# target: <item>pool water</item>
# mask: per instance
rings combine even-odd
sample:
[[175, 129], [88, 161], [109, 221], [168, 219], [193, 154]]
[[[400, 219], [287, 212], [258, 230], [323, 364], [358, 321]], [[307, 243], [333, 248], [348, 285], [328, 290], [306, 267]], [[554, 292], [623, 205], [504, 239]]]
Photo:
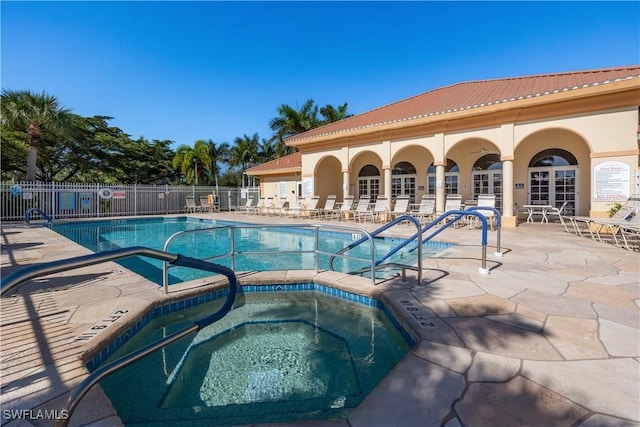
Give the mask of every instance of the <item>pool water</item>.
[[[345, 300], [316, 291], [291, 292], [241, 292], [232, 311], [222, 319], [206, 328], [142, 359], [100, 382], [126, 426], [145, 426], [179, 425], [183, 426], [226, 425], [346, 418], [405, 355], [411, 347], [381, 309]], [[115, 359], [187, 326], [217, 309], [223, 301], [213, 301], [152, 320], [120, 348], [108, 361]]]
[[[231, 230], [226, 228], [216, 228], [212, 220], [198, 220], [183, 218], [147, 218], [131, 220], [114, 220], [54, 225], [53, 230], [96, 252], [134, 246], [141, 246], [162, 250], [167, 239], [176, 232], [201, 229], [211, 229], [206, 232], [184, 234], [173, 241], [167, 251], [199, 259], [210, 259], [216, 263], [231, 267], [231, 257], [212, 258], [229, 253], [231, 245]], [[310, 229], [292, 229], [272, 228], [239, 228], [235, 230], [236, 251], [246, 253], [236, 256], [235, 271], [259, 271], [315, 268], [315, 256], [311, 253], [302, 253], [298, 251], [312, 251], [316, 246], [315, 235]], [[371, 244], [366, 242], [348, 251], [348, 255], [356, 258], [336, 258], [333, 267], [336, 271], [347, 273], [369, 268], [371, 264]], [[118, 261], [118, 263], [158, 284], [162, 284], [162, 261], [144, 257], [130, 257]], [[322, 232], [318, 244], [321, 251], [334, 254], [361, 236], [348, 233]], [[169, 284], [177, 283], [208, 276], [207, 272], [185, 268], [170, 268]], [[389, 261], [412, 265], [417, 262], [416, 252], [406, 248], [391, 257]], [[376, 258], [386, 254], [397, 245], [399, 241], [375, 239]], [[423, 246], [423, 257], [445, 249], [451, 244], [435, 242]], [[329, 268], [330, 255], [320, 255], [318, 269], [325, 270]], [[263, 251], [269, 254], [248, 254], [253, 251]], [[389, 276], [396, 273], [387, 271]], [[292, 253], [284, 251], [297, 251]]]

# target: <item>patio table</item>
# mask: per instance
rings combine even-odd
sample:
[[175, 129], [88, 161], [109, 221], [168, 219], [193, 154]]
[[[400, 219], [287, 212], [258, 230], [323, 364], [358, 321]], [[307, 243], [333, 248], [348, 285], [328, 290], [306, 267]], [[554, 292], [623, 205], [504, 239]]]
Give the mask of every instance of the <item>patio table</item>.
[[528, 216], [526, 222], [530, 223], [534, 222], [532, 217], [535, 215], [541, 215], [541, 223], [548, 223], [547, 212], [554, 206], [550, 205], [523, 205], [523, 208], [527, 209]]

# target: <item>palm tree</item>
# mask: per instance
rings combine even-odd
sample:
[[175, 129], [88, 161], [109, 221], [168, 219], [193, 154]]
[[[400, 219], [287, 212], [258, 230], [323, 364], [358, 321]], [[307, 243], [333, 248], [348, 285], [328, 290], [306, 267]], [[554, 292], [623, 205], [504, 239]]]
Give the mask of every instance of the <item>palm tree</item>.
[[197, 140], [194, 145], [194, 150], [197, 154], [197, 158], [202, 162], [204, 171], [208, 176], [208, 184], [215, 183], [216, 193], [218, 189], [218, 179], [220, 172], [220, 168], [219, 163], [229, 162], [229, 153], [230, 149], [228, 143], [222, 143], [218, 145], [210, 139], [208, 140]]
[[353, 115], [347, 113], [347, 108], [348, 104], [346, 102], [337, 108], [333, 107], [332, 105], [328, 104], [324, 107], [320, 108], [320, 114], [324, 117], [323, 124], [326, 124], [338, 121]]
[[318, 108], [313, 99], [308, 99], [299, 110], [283, 103], [277, 108], [278, 116], [270, 121], [269, 126], [275, 132], [274, 136], [277, 140], [282, 141], [287, 138], [296, 134], [301, 133], [320, 126], [322, 123], [318, 118]]
[[173, 167], [179, 170], [189, 184], [198, 184], [198, 176], [200, 173], [197, 166], [198, 160], [198, 155], [194, 148], [183, 144], [178, 147], [172, 162]]
[[28, 146], [26, 178], [27, 181], [36, 181], [38, 150], [47, 142], [47, 133], [56, 131], [65, 130], [69, 127], [71, 114], [70, 110], [61, 107], [56, 97], [45, 93], [37, 94], [27, 90], [21, 91], [3, 90], [1, 97], [1, 119], [3, 127], [16, 131], [20, 131], [26, 133]]
[[230, 162], [231, 166], [239, 166], [243, 173], [247, 168], [256, 164], [259, 158], [258, 156], [259, 144], [259, 135], [256, 133], [250, 137], [245, 134], [244, 136], [235, 138], [234, 143], [235, 144], [230, 150]]
[[[299, 110], [285, 104], [281, 105], [277, 108], [278, 116], [269, 122], [270, 127], [274, 132], [273, 136], [270, 140], [275, 142], [275, 150], [281, 156], [291, 154], [296, 151], [295, 148], [286, 146], [284, 140], [289, 137], [351, 116], [347, 111], [347, 102], [337, 108], [329, 104], [324, 107], [320, 108], [315, 104], [313, 99], [308, 99]], [[317, 117], [319, 112], [322, 118]]]

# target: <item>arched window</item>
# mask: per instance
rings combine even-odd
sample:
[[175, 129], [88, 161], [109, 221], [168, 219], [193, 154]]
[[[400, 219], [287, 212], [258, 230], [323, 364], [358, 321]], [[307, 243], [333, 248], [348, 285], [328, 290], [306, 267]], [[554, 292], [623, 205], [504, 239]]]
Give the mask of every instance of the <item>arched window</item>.
[[380, 176], [380, 173], [378, 169], [375, 165], [369, 164], [360, 169], [359, 176], [358, 174], [359, 177]]
[[545, 167], [568, 166], [573, 166], [578, 165], [576, 157], [571, 153], [562, 149], [549, 149], [537, 153], [531, 160], [528, 167]]
[[502, 163], [498, 154], [488, 154], [481, 157], [475, 162], [473, 166], [473, 170], [502, 170]]

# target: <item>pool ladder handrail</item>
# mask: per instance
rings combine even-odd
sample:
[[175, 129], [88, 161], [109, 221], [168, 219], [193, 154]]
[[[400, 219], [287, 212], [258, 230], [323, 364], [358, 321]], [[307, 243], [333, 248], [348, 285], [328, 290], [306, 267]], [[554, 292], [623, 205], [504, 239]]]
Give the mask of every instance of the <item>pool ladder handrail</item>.
[[[254, 224], [228, 225], [217, 225], [214, 227], [190, 230], [176, 232], [167, 239], [164, 246], [164, 251], [168, 251], [170, 245], [173, 240], [181, 235], [224, 230], [230, 230], [231, 234], [230, 241], [230, 250], [226, 253], [206, 258], [206, 260], [211, 260], [228, 257], [231, 257], [231, 268], [235, 271], [235, 257], [238, 255], [249, 255], [270, 254], [270, 251], [247, 251], [239, 252], [236, 250], [235, 233], [235, 229], [273, 229], [282, 228], [289, 229], [293, 228], [300, 229], [313, 229], [315, 237], [315, 245], [313, 250], [278, 251], [279, 254], [288, 253], [311, 253], [315, 255], [315, 271], [319, 272], [319, 266], [318, 255], [339, 256], [346, 258], [351, 258], [362, 260], [362, 258], [342, 255], [339, 255], [333, 252], [327, 252], [319, 250], [319, 238], [321, 230], [338, 230], [363, 235], [362, 240], [371, 242], [371, 268], [366, 269], [371, 271], [372, 279], [372, 284], [375, 285], [375, 243], [372, 234], [364, 229], [356, 227], [322, 224]], [[163, 286], [165, 294], [168, 294], [169, 279], [168, 274], [169, 267], [166, 262], [163, 265]]]
[[[405, 221], [413, 222], [417, 229], [417, 233], [411, 238], [407, 239], [402, 242], [395, 248], [388, 252], [394, 253], [414, 240], [418, 236], [421, 240], [422, 234], [420, 222], [413, 215], [403, 215], [396, 218], [390, 222], [369, 233], [372, 238], [394, 226]], [[333, 270], [333, 263], [336, 256], [342, 256], [351, 249], [365, 242], [366, 240], [364, 236], [339, 251], [335, 255], [330, 258], [329, 263], [330, 269]], [[418, 275], [417, 280], [418, 284], [422, 284], [422, 246], [417, 244], [418, 256], [418, 263], [417, 267], [410, 266], [406, 266], [403, 268], [415, 269]], [[374, 255], [372, 268], [375, 272], [375, 267], [381, 266], [381, 260], [376, 261]], [[392, 266], [396, 267], [399, 265], [395, 264]]]
[[62, 260], [30, 266], [9, 275], [4, 279], [0, 289], [0, 296], [4, 296], [15, 287], [28, 280], [45, 275], [93, 265], [136, 255], [143, 255], [184, 267], [199, 269], [226, 276], [229, 282], [229, 291], [224, 304], [218, 311], [206, 317], [183, 329], [99, 368], [91, 373], [72, 391], [61, 412], [66, 414], [66, 418], [61, 418], [55, 421], [55, 427], [66, 427], [72, 415], [80, 401], [94, 385], [107, 376], [160, 349], [223, 318], [232, 308], [237, 292], [237, 280], [234, 271], [224, 266], [193, 258], [144, 247], [130, 247]]
[[24, 218], [24, 222], [28, 225], [29, 225], [30, 217], [31, 213], [34, 212], [39, 213], [42, 217], [42, 218], [46, 220], [48, 225], [52, 225], [53, 223], [53, 219], [46, 214], [41, 210], [37, 208], [29, 208], [25, 213]]
[[[501, 213], [495, 208], [489, 207], [475, 206], [470, 207], [463, 211], [459, 210], [451, 210], [442, 214], [431, 222], [422, 227], [418, 221], [418, 232], [406, 239], [375, 262], [377, 266], [383, 265], [382, 263], [396, 253], [401, 249], [410, 244], [415, 240], [422, 241], [422, 244], [426, 243], [434, 237], [466, 216], [474, 216], [478, 217], [482, 225], [482, 243], [481, 266], [478, 271], [483, 274], [490, 274], [486, 266], [487, 228], [487, 222], [485, 216], [474, 211], [483, 210], [488, 210], [494, 212], [497, 217], [496, 225], [497, 231], [497, 248], [495, 254], [497, 256], [502, 256], [500, 249]], [[372, 236], [375, 236], [386, 230], [396, 224], [411, 218], [415, 221], [417, 221], [413, 215], [404, 215], [372, 232]], [[421, 277], [422, 265], [422, 245], [415, 245], [418, 252], [418, 266], [414, 268], [418, 271], [418, 283], [422, 283]], [[452, 215], [456, 215], [453, 219], [442, 226], [435, 232], [424, 238], [423, 233], [434, 227], [444, 220]], [[362, 238], [346, 247], [337, 253], [342, 253], [362, 243]], [[389, 266], [397, 267], [397, 263], [393, 263]]]

